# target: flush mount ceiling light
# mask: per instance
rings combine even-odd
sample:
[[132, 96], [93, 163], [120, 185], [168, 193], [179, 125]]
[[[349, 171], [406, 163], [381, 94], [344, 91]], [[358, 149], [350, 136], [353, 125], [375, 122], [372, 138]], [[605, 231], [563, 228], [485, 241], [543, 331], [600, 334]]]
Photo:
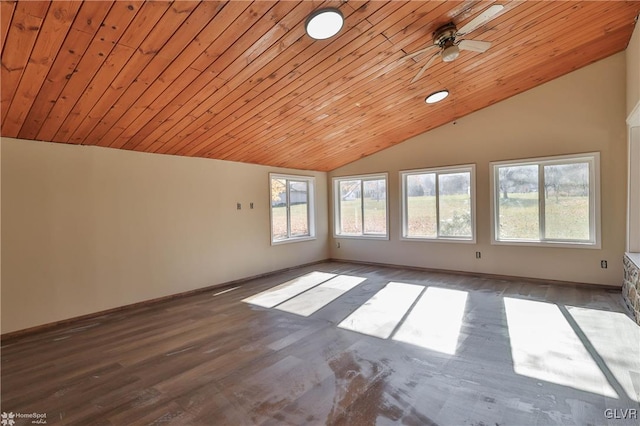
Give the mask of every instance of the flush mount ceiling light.
[[453, 41], [450, 45], [444, 46], [441, 52], [441, 57], [444, 62], [451, 62], [455, 60], [459, 55], [460, 53], [460, 49], [458, 45], [453, 44]]
[[433, 93], [426, 97], [425, 101], [427, 104], [431, 104], [436, 103], [444, 99], [449, 95], [449, 91], [445, 89], [446, 90], [441, 90]]
[[337, 34], [342, 28], [344, 21], [342, 13], [337, 8], [324, 8], [313, 12], [306, 20], [305, 28], [308, 35], [312, 38], [317, 40], [321, 40], [329, 38]]

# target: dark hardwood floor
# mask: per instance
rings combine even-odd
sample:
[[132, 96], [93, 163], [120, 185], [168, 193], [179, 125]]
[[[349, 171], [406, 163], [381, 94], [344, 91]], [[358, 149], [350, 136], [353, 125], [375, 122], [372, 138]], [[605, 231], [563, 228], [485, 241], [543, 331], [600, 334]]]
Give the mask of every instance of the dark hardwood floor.
[[35, 418], [24, 418], [24, 414], [46, 415], [46, 424], [125, 425], [169, 423], [183, 425], [322, 424], [345, 425], [394, 424], [413, 425], [473, 425], [586, 424], [638, 425], [640, 412], [640, 329], [624, 312], [618, 291], [515, 281], [335, 262], [327, 262], [256, 279], [241, 284], [88, 319], [3, 343], [1, 355], [1, 412], [14, 415], [15, 425], [31, 424]]

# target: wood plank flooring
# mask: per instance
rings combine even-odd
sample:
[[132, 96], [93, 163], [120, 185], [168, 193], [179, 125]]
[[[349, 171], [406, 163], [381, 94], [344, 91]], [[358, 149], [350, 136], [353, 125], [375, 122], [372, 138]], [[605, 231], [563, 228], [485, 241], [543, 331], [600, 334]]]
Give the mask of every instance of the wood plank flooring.
[[[640, 329], [624, 312], [619, 291], [504, 280], [336, 262], [324, 262], [193, 295], [84, 320], [3, 343], [1, 354], [1, 412], [46, 414], [46, 424], [108, 425], [168, 424], [187, 425], [320, 424], [343, 425], [395, 424], [412, 425], [474, 425], [585, 424], [637, 425], [640, 412]], [[290, 295], [276, 305], [259, 306], [251, 301], [276, 300], [268, 291], [284, 284], [277, 293]], [[32, 424], [32, 418], [15, 418], [17, 425]], [[393, 307], [395, 298], [406, 307], [404, 314]], [[320, 282], [308, 289], [310, 280]]]

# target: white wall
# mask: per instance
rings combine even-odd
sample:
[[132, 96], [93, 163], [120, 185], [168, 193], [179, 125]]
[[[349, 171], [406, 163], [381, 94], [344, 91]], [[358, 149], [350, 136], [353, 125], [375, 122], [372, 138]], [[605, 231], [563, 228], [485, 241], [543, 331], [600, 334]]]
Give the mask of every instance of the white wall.
[[[13, 331], [229, 281], [328, 258], [326, 173], [290, 170], [214, 160], [148, 154], [135, 152], [3, 138], [1, 144], [2, 221], [2, 334]], [[268, 173], [272, 171], [316, 176], [317, 241], [270, 246]], [[242, 210], [236, 210], [236, 202], [242, 203]], [[248, 209], [251, 201], [256, 208]]]
[[[624, 252], [626, 197], [625, 53], [620, 53], [458, 120], [456, 125], [449, 124], [420, 135], [400, 144], [331, 172], [329, 177], [388, 171], [390, 194], [390, 241], [379, 241], [346, 239], [332, 240], [331, 257], [336, 258], [453, 270], [621, 286], [622, 279], [622, 257]], [[490, 205], [489, 162], [494, 161], [587, 152], [601, 152], [602, 226], [602, 249], [582, 249], [500, 246], [490, 244]], [[469, 163], [477, 164], [477, 244], [471, 244], [400, 241], [400, 184], [398, 174], [400, 170]], [[600, 269], [601, 259], [608, 260], [609, 269]], [[475, 259], [475, 251], [481, 251], [482, 259]], [[457, 95], [453, 86], [451, 97]], [[339, 240], [341, 248], [335, 246]]]

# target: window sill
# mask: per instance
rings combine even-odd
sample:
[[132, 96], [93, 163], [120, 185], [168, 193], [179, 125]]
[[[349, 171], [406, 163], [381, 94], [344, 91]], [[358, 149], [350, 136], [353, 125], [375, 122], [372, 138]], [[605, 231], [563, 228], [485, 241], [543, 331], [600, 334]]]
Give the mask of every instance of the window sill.
[[516, 246], [538, 247], [553, 248], [560, 248], [583, 249], [601, 249], [601, 243], [580, 243], [558, 242], [548, 242], [526, 241], [498, 241], [494, 240], [490, 243], [493, 245]]
[[637, 268], [640, 268], [640, 253], [638, 253], [626, 252], [625, 254], [628, 259], [633, 263], [634, 263]]
[[434, 238], [412, 237], [401, 237], [400, 241], [414, 242], [429, 243], [443, 243], [466, 244], [476, 244], [476, 239], [450, 238]]
[[273, 241], [271, 243], [272, 246], [287, 244], [292, 243], [302, 242], [316, 240], [316, 236], [304, 236], [306, 237], [289, 238], [289, 239]]
[[387, 235], [379, 235], [381, 236], [375, 235], [335, 235], [334, 233], [333, 238], [336, 239], [354, 239], [375, 240], [389, 240], [389, 236]]

